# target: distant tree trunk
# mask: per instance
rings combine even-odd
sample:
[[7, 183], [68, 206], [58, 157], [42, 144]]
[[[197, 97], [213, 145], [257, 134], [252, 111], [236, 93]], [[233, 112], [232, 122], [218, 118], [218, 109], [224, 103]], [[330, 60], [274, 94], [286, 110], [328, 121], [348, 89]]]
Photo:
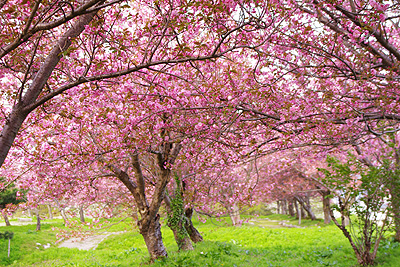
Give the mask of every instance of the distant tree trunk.
[[28, 217], [32, 217], [31, 209], [27, 209], [28, 215]]
[[281, 214], [280, 203], [279, 199], [277, 202], [277, 214]]
[[288, 208], [289, 214], [291, 217], [295, 217], [296, 216], [294, 208], [294, 199], [290, 199], [289, 201], [288, 199]]
[[63, 219], [65, 227], [68, 223], [68, 219], [65, 213], [64, 207], [63, 209], [62, 207], [57, 199], [55, 199], [55, 202], [58, 208]]
[[299, 207], [298, 202], [295, 198], [294, 201], [294, 202], [296, 210], [298, 220], [298, 224], [301, 225], [302, 216], [302, 212], [301, 205]]
[[45, 205], [47, 206], [49, 217], [50, 220], [54, 219], [53, 218], [52, 208], [50, 204]]
[[294, 197], [298, 200], [301, 205], [306, 211], [311, 220], [316, 220], [316, 217], [314, 213], [313, 213], [310, 205], [306, 203], [306, 202], [302, 197], [298, 196]]
[[80, 206], [79, 209], [79, 214], [81, 223], [85, 223], [85, 219], [83, 206]]
[[39, 208], [37, 208], [36, 214], [37, 220], [36, 227], [36, 231], [40, 231], [41, 229], [41, 221], [39, 212]]
[[301, 211], [299, 209], [298, 204], [295, 198], [294, 197], [293, 202], [296, 214], [296, 218], [301, 217]]
[[5, 221], [6, 226], [11, 226], [11, 225], [8, 218], [7, 213], [6, 211], [2, 210], [1, 211], [2, 215]]
[[237, 204], [235, 202], [231, 208], [229, 208], [229, 214], [233, 225], [236, 226], [240, 225], [240, 217], [239, 208]]
[[203, 238], [200, 233], [193, 225], [192, 221], [193, 209], [191, 208], [187, 208], [185, 211], [186, 220], [185, 224], [185, 228], [189, 235], [191, 240], [196, 243], [204, 241], [203, 240]]
[[329, 224], [331, 222], [330, 209], [330, 199], [328, 196], [330, 195], [330, 191], [324, 190], [322, 192], [321, 190], [322, 200], [324, 216], [324, 222], [325, 224]]

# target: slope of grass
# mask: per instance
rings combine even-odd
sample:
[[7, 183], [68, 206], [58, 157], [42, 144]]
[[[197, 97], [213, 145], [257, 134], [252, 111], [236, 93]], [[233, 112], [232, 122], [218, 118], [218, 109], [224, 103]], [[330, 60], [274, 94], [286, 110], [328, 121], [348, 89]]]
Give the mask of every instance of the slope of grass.
[[[246, 224], [240, 227], [232, 227], [223, 221], [202, 223], [196, 221], [195, 225], [203, 235], [205, 241], [195, 245], [195, 251], [183, 252], [179, 253], [171, 232], [167, 227], [162, 227], [164, 241], [169, 254], [168, 258], [157, 261], [152, 266], [286, 266], [358, 266], [355, 257], [348, 243], [341, 233], [334, 225], [318, 226], [318, 222], [303, 221], [307, 228], [264, 228], [257, 226], [257, 221], [263, 222], [266, 217], [260, 217], [253, 221], [254, 225]], [[7, 256], [6, 246], [1, 247], [1, 266], [8, 264], [12, 266], [138, 266], [148, 265], [148, 254], [143, 240], [138, 231], [133, 229], [118, 235], [111, 236], [100, 244], [96, 250], [84, 251], [72, 249], [52, 247], [46, 250], [34, 248], [36, 242], [43, 243], [55, 240], [55, 233], [50, 232], [49, 226], [45, 226], [41, 233], [29, 233], [30, 228], [34, 229], [34, 225], [14, 229], [6, 228], [15, 232], [15, 241], [13, 238], [12, 258], [5, 260]], [[378, 257], [379, 266], [399, 266], [400, 258], [400, 248], [398, 244], [385, 240], [381, 248]], [[113, 226], [115, 230], [127, 229], [126, 226]], [[283, 217], [271, 216], [269, 220], [281, 220]], [[4, 231], [4, 226], [0, 231]]]

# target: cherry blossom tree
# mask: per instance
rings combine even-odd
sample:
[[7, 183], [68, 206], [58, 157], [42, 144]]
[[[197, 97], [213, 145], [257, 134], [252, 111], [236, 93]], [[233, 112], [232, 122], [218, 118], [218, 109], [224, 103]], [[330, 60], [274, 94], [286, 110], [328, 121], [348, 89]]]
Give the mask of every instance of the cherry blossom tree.
[[[0, 19], [4, 29], [0, 45], [2, 102], [2, 133], [0, 137], [0, 164], [2, 165], [18, 133], [29, 114], [52, 99], [61, 101], [60, 95], [73, 88], [79, 91], [85, 91], [89, 87], [100, 87], [104, 84], [112, 83], [113, 79], [146, 70], [153, 73], [168, 72], [168, 68], [180, 63], [201, 61], [218, 58], [228, 53], [247, 48], [252, 48], [264, 43], [269, 31], [279, 23], [279, 19], [268, 12], [266, 4], [257, 2], [242, 4], [238, 2], [224, 1], [210, 3], [202, 1], [189, 3], [165, 1], [138, 1], [132, 2], [115, 0], [59, 1], [50, 3], [39, 1], [24, 1], [20, 4], [13, 1], [2, 1], [0, 7], [1, 15]], [[258, 9], [257, 15], [252, 11]], [[28, 121], [26, 125], [34, 122]]]

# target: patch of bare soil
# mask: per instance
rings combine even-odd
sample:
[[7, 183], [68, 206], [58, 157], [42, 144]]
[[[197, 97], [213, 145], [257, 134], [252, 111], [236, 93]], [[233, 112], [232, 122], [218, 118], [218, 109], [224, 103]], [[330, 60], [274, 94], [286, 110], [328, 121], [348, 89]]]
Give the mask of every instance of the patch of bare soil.
[[81, 250], [85, 250], [96, 249], [99, 243], [100, 243], [106, 238], [111, 235], [120, 234], [124, 232], [122, 231], [120, 232], [106, 232], [102, 234], [97, 235], [88, 237], [83, 239], [79, 238], [72, 238], [61, 242], [58, 246], [59, 247], [72, 248], [77, 248]]

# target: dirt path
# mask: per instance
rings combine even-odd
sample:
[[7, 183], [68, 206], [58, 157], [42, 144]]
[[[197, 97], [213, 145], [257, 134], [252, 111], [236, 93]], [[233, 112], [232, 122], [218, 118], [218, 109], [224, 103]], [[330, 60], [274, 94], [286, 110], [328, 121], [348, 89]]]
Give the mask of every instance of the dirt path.
[[99, 243], [100, 243], [109, 236], [124, 233], [124, 231], [120, 231], [122, 232], [106, 232], [103, 234], [88, 237], [83, 240], [80, 239], [82, 238], [74, 238], [63, 241], [57, 246], [59, 247], [72, 248], [77, 248], [81, 250], [85, 250], [96, 249]]
[[289, 221], [283, 220], [272, 220], [268, 218], [264, 218], [262, 219], [253, 219], [248, 222], [248, 224], [255, 225], [264, 228], [283, 228], [281, 227], [290, 228], [306, 228], [302, 226], [294, 225], [290, 224]]

